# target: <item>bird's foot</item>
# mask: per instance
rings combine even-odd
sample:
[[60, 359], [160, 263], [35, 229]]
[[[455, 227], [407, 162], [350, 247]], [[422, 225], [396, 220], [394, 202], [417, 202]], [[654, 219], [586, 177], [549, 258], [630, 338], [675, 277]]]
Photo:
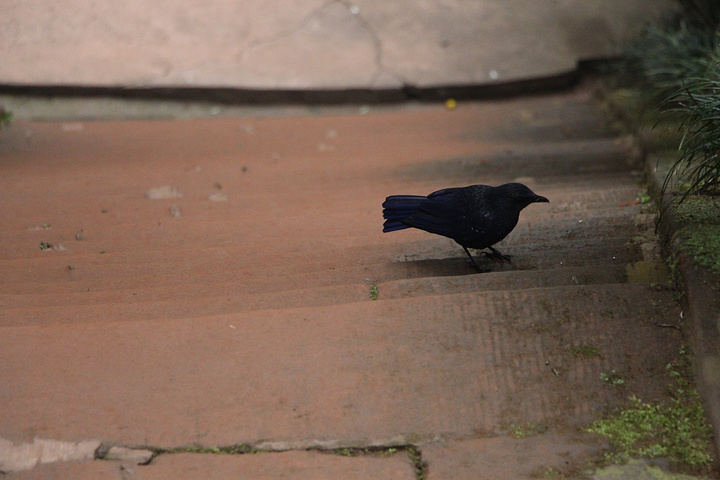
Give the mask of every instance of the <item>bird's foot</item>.
[[489, 252], [482, 251], [484, 255], [497, 261], [500, 263], [504, 263], [509, 265], [516, 269], [520, 269], [513, 261], [512, 263], [511, 257], [507, 255], [503, 255], [500, 251], [492, 247], [487, 247], [491, 251]]
[[478, 273], [486, 273], [490, 271], [491, 270], [485, 270], [480, 268], [475, 261], [475, 260], [467, 248], [468, 247], [462, 246], [464, 250], [468, 256], [473, 267]]

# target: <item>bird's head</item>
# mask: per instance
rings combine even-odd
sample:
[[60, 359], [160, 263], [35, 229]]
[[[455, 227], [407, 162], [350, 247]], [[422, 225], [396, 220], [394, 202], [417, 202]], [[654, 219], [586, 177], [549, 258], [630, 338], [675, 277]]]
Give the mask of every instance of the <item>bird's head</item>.
[[549, 200], [545, 197], [536, 194], [529, 188], [523, 184], [519, 183], [506, 183], [508, 184], [501, 185], [497, 187], [497, 192], [503, 197], [513, 200], [521, 209], [532, 203], [549, 203]]

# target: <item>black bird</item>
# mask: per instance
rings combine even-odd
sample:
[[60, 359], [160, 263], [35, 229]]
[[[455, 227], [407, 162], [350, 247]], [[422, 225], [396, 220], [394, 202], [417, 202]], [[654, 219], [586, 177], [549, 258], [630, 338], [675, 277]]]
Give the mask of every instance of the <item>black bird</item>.
[[520, 211], [530, 204], [538, 202], [550, 202], [547, 198], [537, 195], [525, 185], [518, 183], [508, 183], [496, 187], [485, 185], [473, 185], [465, 187], [438, 190], [426, 196], [408, 195], [395, 195], [387, 197], [383, 204], [384, 232], [390, 232], [412, 227], [453, 239], [465, 250], [476, 270], [481, 271], [467, 248], [489, 249], [494, 257], [507, 261], [509, 260], [492, 246], [506, 237], [515, 227], [518, 221]]

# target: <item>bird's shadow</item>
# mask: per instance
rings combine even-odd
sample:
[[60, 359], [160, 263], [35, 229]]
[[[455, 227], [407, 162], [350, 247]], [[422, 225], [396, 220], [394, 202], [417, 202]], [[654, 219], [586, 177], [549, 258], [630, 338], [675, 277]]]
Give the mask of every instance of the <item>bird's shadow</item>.
[[404, 271], [405, 277], [432, 277], [455, 276], [461, 276], [490, 273], [500, 271], [512, 270], [512, 268], [494, 260], [483, 256], [477, 256], [475, 259], [480, 271], [475, 268], [467, 257], [454, 257], [438, 259], [416, 259], [408, 258], [397, 263], [396, 265], [401, 265]]

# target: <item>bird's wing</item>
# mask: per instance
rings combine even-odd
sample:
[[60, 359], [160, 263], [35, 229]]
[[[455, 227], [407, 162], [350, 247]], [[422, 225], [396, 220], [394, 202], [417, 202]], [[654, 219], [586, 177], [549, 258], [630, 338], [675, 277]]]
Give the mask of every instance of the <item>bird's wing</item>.
[[437, 197], [452, 198], [452, 195], [456, 193], [457, 191], [461, 189], [462, 188], [456, 187], [452, 188], [447, 188], [435, 191], [431, 193], [426, 197], [429, 198], [435, 198]]
[[412, 218], [419, 225], [413, 225], [428, 231], [452, 238], [461, 245], [473, 248], [484, 248], [497, 242], [508, 233], [497, 233], [498, 226], [496, 212], [487, 205], [486, 201], [488, 192], [492, 187], [480, 185], [470, 187], [445, 189], [432, 193], [420, 207], [421, 213], [427, 213], [427, 217], [420, 217], [419, 213]]
[[404, 220], [404, 223], [423, 230], [452, 238], [456, 227], [461, 219], [457, 210], [454, 206], [455, 198], [455, 194], [459, 188], [448, 188], [431, 193], [419, 206], [417, 213], [416, 213]]

